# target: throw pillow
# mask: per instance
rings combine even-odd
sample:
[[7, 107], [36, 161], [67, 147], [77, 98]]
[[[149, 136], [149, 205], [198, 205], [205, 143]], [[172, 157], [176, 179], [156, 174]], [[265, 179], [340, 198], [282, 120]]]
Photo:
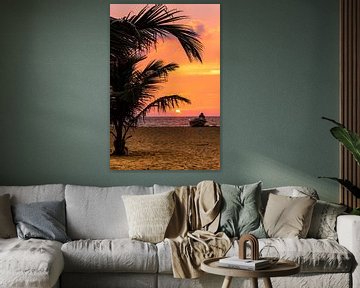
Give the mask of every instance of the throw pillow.
[[304, 197], [293, 197], [270, 194], [266, 208], [264, 218], [264, 227], [269, 237], [290, 238], [297, 237], [302, 238], [306, 238], [309, 228], [313, 210], [316, 200], [308, 196]]
[[296, 197], [303, 197], [308, 196], [315, 199], [319, 199], [319, 197], [315, 189], [309, 187], [303, 186], [284, 186], [282, 187], [277, 187], [273, 188], [263, 189], [261, 194], [262, 202], [262, 215], [264, 215], [265, 211], [265, 210], [269, 196], [269, 194], [274, 194], [283, 196]]
[[308, 233], [308, 237], [318, 239], [328, 239], [337, 240], [336, 224], [336, 220], [339, 215], [345, 212], [347, 206], [331, 203], [329, 203], [324, 201], [318, 200], [315, 205], [312, 217], [310, 228]]
[[151, 195], [126, 195], [122, 196], [125, 208], [129, 229], [129, 238], [154, 243], [161, 242], [164, 238], [167, 227], [174, 211], [175, 203], [173, 196], [174, 191]]
[[261, 217], [259, 212], [260, 206], [261, 182], [241, 186], [229, 185], [225, 184], [221, 185], [222, 198], [222, 208], [220, 214], [220, 220], [219, 231], [225, 232], [230, 237], [239, 237], [244, 234], [250, 233], [259, 238], [265, 238], [266, 234], [262, 224]]
[[26, 204], [17, 204], [13, 206], [13, 213], [18, 235], [18, 237], [24, 239], [37, 238], [62, 242], [66, 242], [70, 240], [65, 231], [65, 201], [49, 201], [47, 202], [37, 202]]
[[12, 216], [11, 211], [10, 197], [8, 193], [4, 195], [0, 196], [0, 238], [11, 238], [16, 237], [16, 231]]

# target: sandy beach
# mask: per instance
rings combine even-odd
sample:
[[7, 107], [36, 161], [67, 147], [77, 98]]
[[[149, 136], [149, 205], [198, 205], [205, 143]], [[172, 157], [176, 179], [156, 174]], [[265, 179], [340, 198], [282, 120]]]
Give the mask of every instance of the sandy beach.
[[220, 170], [220, 127], [139, 127], [130, 132], [132, 136], [127, 142], [127, 146], [130, 154], [126, 156], [110, 156], [110, 168], [116, 170]]

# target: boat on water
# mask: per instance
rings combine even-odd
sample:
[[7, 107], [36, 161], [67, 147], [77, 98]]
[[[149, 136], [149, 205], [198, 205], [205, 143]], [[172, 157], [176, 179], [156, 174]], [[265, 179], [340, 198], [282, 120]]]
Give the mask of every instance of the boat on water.
[[189, 120], [189, 125], [192, 127], [204, 127], [207, 121], [203, 113], [202, 113], [199, 115], [200, 116]]

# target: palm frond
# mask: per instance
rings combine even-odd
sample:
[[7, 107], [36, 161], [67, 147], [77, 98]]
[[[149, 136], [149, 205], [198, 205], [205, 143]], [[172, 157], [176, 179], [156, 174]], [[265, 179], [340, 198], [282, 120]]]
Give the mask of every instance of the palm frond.
[[136, 56], [128, 57], [125, 58], [121, 61], [117, 61], [120, 59], [114, 59], [114, 61], [110, 63], [110, 85], [113, 89], [115, 91], [120, 91], [123, 89], [124, 85], [126, 85], [131, 82], [134, 76], [134, 73], [136, 73], [136, 65], [140, 62], [147, 58], [145, 57], [147, 56], [138, 55], [134, 55]]
[[[149, 62], [143, 70], [136, 70], [136, 64], [140, 61], [144, 59], [144, 57], [134, 57], [134, 59], [129, 58], [127, 63], [123, 63], [118, 67], [119, 71], [111, 78], [111, 84], [114, 80], [115, 90], [110, 92], [110, 121], [115, 122], [117, 117], [121, 119], [121, 121], [127, 125], [133, 126], [137, 124], [136, 115], [142, 112], [155, 97], [154, 93], [161, 87], [158, 85], [167, 81], [168, 73], [175, 70], [179, 67], [177, 63], [172, 63], [164, 64], [164, 62], [160, 60], [154, 60]], [[177, 103], [170, 103], [172, 101], [178, 100], [174, 98], [169, 103], [171, 105], [175, 105]], [[120, 88], [122, 90], [115, 91]]]
[[141, 49], [141, 37], [134, 25], [122, 18], [118, 19], [110, 17], [110, 55], [113, 57], [123, 57], [128, 54], [133, 50]]
[[132, 75], [124, 89], [124, 95], [131, 98], [141, 106], [150, 101], [154, 97], [154, 93], [161, 87], [158, 85], [167, 81], [168, 73], [177, 69], [179, 66], [175, 63], [164, 64], [164, 62], [160, 60], [154, 60], [149, 63], [142, 71], [137, 70], [133, 71]]
[[150, 7], [146, 6], [138, 13], [134, 15], [129, 15], [119, 19], [110, 18], [110, 34], [111, 54], [116, 55], [128, 55], [133, 50], [147, 50], [156, 45], [158, 39], [163, 39], [171, 35], [177, 38], [184, 50], [187, 56], [190, 61], [197, 60], [201, 62], [202, 58], [203, 45], [199, 39], [199, 35], [193, 30], [191, 26], [175, 23], [189, 18], [181, 14], [182, 11], [174, 9], [170, 10], [163, 4], [158, 4]]
[[191, 104], [190, 100], [184, 97], [177, 95], [170, 95], [166, 96], [163, 96], [157, 99], [150, 103], [137, 114], [134, 118], [137, 120], [140, 118], [145, 117], [148, 112], [152, 109], [157, 109], [157, 111], [160, 111], [165, 112], [169, 109], [177, 107], [179, 107], [179, 104], [182, 103]]
[[153, 60], [147, 65], [141, 73], [139, 73], [138, 78], [137, 80], [145, 85], [147, 85], [148, 90], [149, 89], [155, 85], [157, 86], [159, 84], [166, 82], [168, 77], [169, 72], [175, 71], [179, 66], [178, 64], [174, 63], [170, 63], [166, 64], [161, 60]]

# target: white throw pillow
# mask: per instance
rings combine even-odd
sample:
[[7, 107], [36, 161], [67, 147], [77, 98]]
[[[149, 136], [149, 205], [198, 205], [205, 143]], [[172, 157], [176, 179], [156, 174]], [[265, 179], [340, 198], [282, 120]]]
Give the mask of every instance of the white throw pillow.
[[154, 243], [161, 242], [164, 238], [165, 233], [173, 213], [175, 205], [175, 202], [173, 196], [174, 191], [152, 195], [126, 195], [122, 196], [126, 212], [129, 229], [129, 238]]

